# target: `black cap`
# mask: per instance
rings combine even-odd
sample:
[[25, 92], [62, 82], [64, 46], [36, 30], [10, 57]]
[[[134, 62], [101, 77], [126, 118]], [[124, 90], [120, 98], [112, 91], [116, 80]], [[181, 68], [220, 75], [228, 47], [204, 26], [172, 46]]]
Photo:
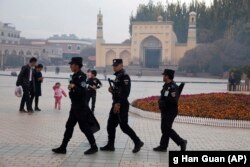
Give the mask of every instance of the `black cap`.
[[91, 73], [96, 76], [97, 75], [97, 71], [96, 70], [92, 70]]
[[74, 64], [83, 66], [82, 65], [82, 58], [80, 57], [72, 57], [70, 62], [68, 63], [70, 64]]
[[175, 72], [176, 71], [169, 69], [165, 69], [163, 73], [161, 74], [163, 75], [167, 75], [172, 77], [173, 79]]
[[123, 64], [123, 60], [121, 59], [113, 59], [113, 66], [116, 66], [120, 64]]

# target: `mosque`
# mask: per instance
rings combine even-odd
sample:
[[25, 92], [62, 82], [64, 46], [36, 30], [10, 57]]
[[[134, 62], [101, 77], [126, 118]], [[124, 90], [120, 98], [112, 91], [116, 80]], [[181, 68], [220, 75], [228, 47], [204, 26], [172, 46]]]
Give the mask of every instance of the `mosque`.
[[103, 36], [103, 16], [101, 10], [97, 16], [97, 26], [96, 49], [96, 68], [103, 68], [110, 67], [113, 59], [118, 58], [122, 58], [125, 66], [132, 66], [144, 68], [154, 68], [158, 69], [165, 66], [177, 66], [180, 59], [184, 56], [185, 52], [196, 47], [196, 12], [190, 12], [189, 17], [189, 23], [187, 43], [178, 43], [176, 35], [173, 29], [174, 22], [170, 21], [164, 21], [162, 16], [158, 16], [157, 21], [139, 22], [132, 22], [132, 34], [130, 42], [118, 43], [106, 43]]

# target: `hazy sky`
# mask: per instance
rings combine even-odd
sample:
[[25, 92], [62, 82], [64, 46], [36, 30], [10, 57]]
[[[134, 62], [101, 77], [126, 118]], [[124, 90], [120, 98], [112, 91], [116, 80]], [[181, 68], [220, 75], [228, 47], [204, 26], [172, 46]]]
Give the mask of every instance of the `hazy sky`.
[[[129, 37], [128, 29], [129, 23], [129, 17], [132, 11], [135, 12], [137, 7], [140, 3], [148, 3], [149, 0], [0, 0], [0, 21], [2, 22], [13, 23], [17, 29], [21, 31], [21, 36], [29, 38], [47, 38], [55, 34], [75, 34], [79, 37], [83, 38], [91, 38], [95, 39], [96, 35], [96, 16], [100, 8], [104, 17], [104, 39], [108, 42], [121, 42]], [[155, 3], [161, 1], [164, 5], [167, 0], [154, 0]], [[206, 0], [206, 4], [212, 1], [210, 0]], [[170, 2], [176, 0], [168, 0]], [[184, 0], [188, 2], [192, 0]]]

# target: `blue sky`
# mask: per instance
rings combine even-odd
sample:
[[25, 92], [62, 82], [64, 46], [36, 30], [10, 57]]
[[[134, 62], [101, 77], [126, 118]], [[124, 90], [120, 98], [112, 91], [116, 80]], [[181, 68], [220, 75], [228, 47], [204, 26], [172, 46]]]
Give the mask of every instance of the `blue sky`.
[[[129, 17], [131, 13], [136, 11], [137, 6], [141, 3], [148, 3], [149, 0], [0, 0], [0, 21], [5, 22], [12, 23], [16, 26], [18, 30], [22, 31], [21, 36], [29, 38], [46, 38], [55, 34], [69, 34], [73, 33], [82, 38], [91, 38], [95, 39], [96, 35], [96, 16], [100, 8], [104, 16], [104, 37], [107, 42], [121, 42], [129, 37], [128, 29], [129, 23]], [[167, 0], [154, 0], [155, 3], [161, 1], [164, 5]], [[206, 4], [212, 1], [210, 0], [206, 0]], [[185, 0], [186, 3], [192, 0]], [[169, 2], [175, 1], [177, 0], [169, 0]]]

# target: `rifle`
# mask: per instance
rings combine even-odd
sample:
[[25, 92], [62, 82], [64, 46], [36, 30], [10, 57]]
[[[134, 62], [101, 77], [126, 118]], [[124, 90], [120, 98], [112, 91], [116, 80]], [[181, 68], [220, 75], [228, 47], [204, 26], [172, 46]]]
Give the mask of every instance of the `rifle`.
[[[112, 93], [113, 95], [114, 87], [112, 84], [113, 83], [114, 85], [114, 81], [109, 78], [108, 79], [108, 80], [110, 87], [112, 91]], [[117, 114], [119, 123], [121, 123], [121, 119], [119, 113], [115, 113]]]
[[179, 96], [180, 96], [185, 85], [185, 83], [183, 81], [178, 87], [179, 92]]
[[114, 88], [112, 84], [113, 83], [115, 82], [109, 78], [108, 79], [108, 80], [110, 87], [113, 92]]

